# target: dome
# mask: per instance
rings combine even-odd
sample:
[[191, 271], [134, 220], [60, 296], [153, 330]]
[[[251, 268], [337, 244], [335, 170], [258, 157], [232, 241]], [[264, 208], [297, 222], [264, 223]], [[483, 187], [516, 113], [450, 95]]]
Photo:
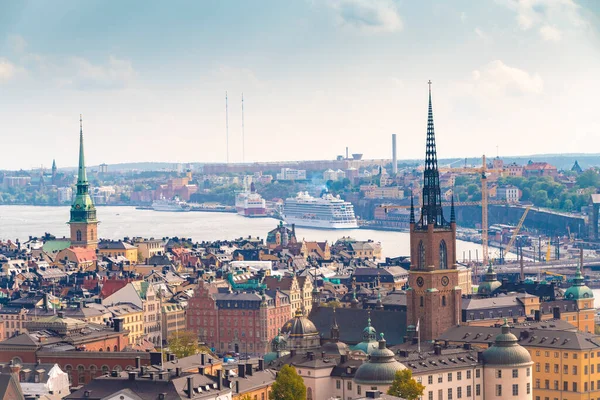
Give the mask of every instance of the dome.
[[572, 300], [576, 300], [590, 298], [590, 299], [594, 297], [591, 289], [584, 284], [584, 278], [581, 272], [580, 266], [579, 268], [578, 266], [575, 278], [573, 280], [573, 285], [566, 290], [564, 295], [565, 299]]
[[484, 277], [484, 281], [478, 286], [477, 294], [482, 295], [486, 295], [488, 296], [493, 294], [496, 290], [502, 286], [502, 283], [497, 280], [497, 276], [493, 269], [491, 262]]
[[319, 332], [315, 326], [307, 317], [303, 315], [302, 311], [298, 309], [296, 312], [295, 317], [286, 322], [282, 328], [280, 332], [289, 336], [287, 337], [298, 337], [311, 336], [315, 335], [318, 336]]
[[342, 342], [329, 342], [327, 343], [326, 343], [322, 346], [321, 351], [326, 354], [324, 355], [334, 356], [338, 356], [347, 354], [349, 351], [349, 346], [346, 344]]
[[363, 330], [362, 337], [363, 341], [354, 346], [352, 350], [358, 350], [362, 351], [366, 354], [370, 354], [378, 348], [378, 343], [376, 339], [376, 332], [375, 328], [371, 324], [370, 315], [368, 319], [367, 326]]
[[366, 354], [370, 354], [378, 348], [378, 346], [377, 342], [361, 342], [359, 343], [353, 347], [353, 350], [359, 350], [365, 353]]
[[375, 385], [386, 384], [390, 384], [393, 382], [396, 372], [407, 368], [404, 365], [396, 360], [392, 351], [386, 348], [386, 342], [382, 333], [377, 349], [371, 352], [369, 360], [361, 365], [357, 370], [354, 379], [357, 384], [371, 384]]
[[488, 364], [502, 366], [513, 366], [523, 364], [528, 364], [532, 362], [530, 353], [522, 346], [518, 344], [518, 340], [516, 336], [510, 332], [510, 328], [506, 320], [505, 323], [502, 327], [502, 333], [496, 337], [494, 345], [483, 352], [482, 357], [484, 365]]

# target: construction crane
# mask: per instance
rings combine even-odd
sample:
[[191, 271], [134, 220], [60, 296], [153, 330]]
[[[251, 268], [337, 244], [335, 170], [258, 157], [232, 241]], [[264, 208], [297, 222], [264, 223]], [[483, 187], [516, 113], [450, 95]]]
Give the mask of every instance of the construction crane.
[[562, 274], [556, 273], [549, 271], [544, 271], [544, 274], [554, 276], [559, 277], [561, 281], [566, 281], [566, 276]]
[[530, 205], [525, 208], [525, 210], [516, 227], [509, 242], [504, 249], [504, 254], [507, 254], [514, 243], [524, 222], [529, 211], [531, 207], [531, 205]]

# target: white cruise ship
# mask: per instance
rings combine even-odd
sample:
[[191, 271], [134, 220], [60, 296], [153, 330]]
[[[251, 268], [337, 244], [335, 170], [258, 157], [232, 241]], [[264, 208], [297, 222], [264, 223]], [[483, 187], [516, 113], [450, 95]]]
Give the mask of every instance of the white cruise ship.
[[260, 194], [256, 192], [254, 183], [252, 183], [249, 191], [246, 190], [237, 194], [235, 206], [238, 214], [247, 217], [263, 217], [267, 216], [266, 207], [266, 203]]
[[152, 208], [156, 211], [179, 212], [185, 212], [190, 211], [190, 207], [185, 201], [181, 201], [178, 197], [171, 200], [163, 199], [155, 200], [152, 204]]
[[297, 226], [330, 229], [349, 229], [358, 228], [357, 222], [352, 204], [343, 200], [338, 196], [334, 196], [330, 193], [326, 193], [320, 198], [311, 197], [307, 192], [301, 192], [294, 198], [287, 198], [284, 205], [283, 215], [284, 221], [288, 224], [294, 224]]

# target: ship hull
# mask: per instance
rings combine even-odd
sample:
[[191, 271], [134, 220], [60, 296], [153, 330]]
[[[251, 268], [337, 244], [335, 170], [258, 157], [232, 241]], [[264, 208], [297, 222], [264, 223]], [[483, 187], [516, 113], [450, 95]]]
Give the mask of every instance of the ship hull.
[[289, 216], [284, 216], [284, 221], [289, 225], [293, 224], [298, 227], [303, 227], [325, 229], [357, 229], [358, 225], [356, 220], [352, 221], [318, 220], [320, 219], [306, 219], [297, 217]]

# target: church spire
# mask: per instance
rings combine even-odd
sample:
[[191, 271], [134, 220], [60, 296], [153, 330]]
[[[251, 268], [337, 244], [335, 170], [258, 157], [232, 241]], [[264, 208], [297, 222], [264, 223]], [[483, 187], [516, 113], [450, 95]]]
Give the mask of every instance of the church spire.
[[78, 174], [78, 178], [77, 185], [88, 185], [86, 170], [85, 166], [84, 149], [83, 139], [82, 120], [82, 116], [80, 113], [80, 142], [79, 155]]
[[415, 222], [414, 206], [413, 197], [413, 196], [411, 192], [411, 196], [410, 213], [410, 219], [409, 223], [412, 224], [416, 223]]
[[451, 210], [450, 219], [450, 223], [456, 223], [455, 211], [454, 200], [454, 195], [452, 192], [451, 203]]
[[443, 216], [441, 201], [441, 191], [439, 181], [439, 172], [438, 168], [433, 117], [431, 91], [431, 86], [432, 82], [428, 80], [429, 90], [429, 99], [427, 128], [426, 151], [424, 176], [423, 199], [423, 206], [421, 216], [420, 225], [424, 228], [429, 224], [433, 224], [437, 227], [444, 227], [448, 225]]

